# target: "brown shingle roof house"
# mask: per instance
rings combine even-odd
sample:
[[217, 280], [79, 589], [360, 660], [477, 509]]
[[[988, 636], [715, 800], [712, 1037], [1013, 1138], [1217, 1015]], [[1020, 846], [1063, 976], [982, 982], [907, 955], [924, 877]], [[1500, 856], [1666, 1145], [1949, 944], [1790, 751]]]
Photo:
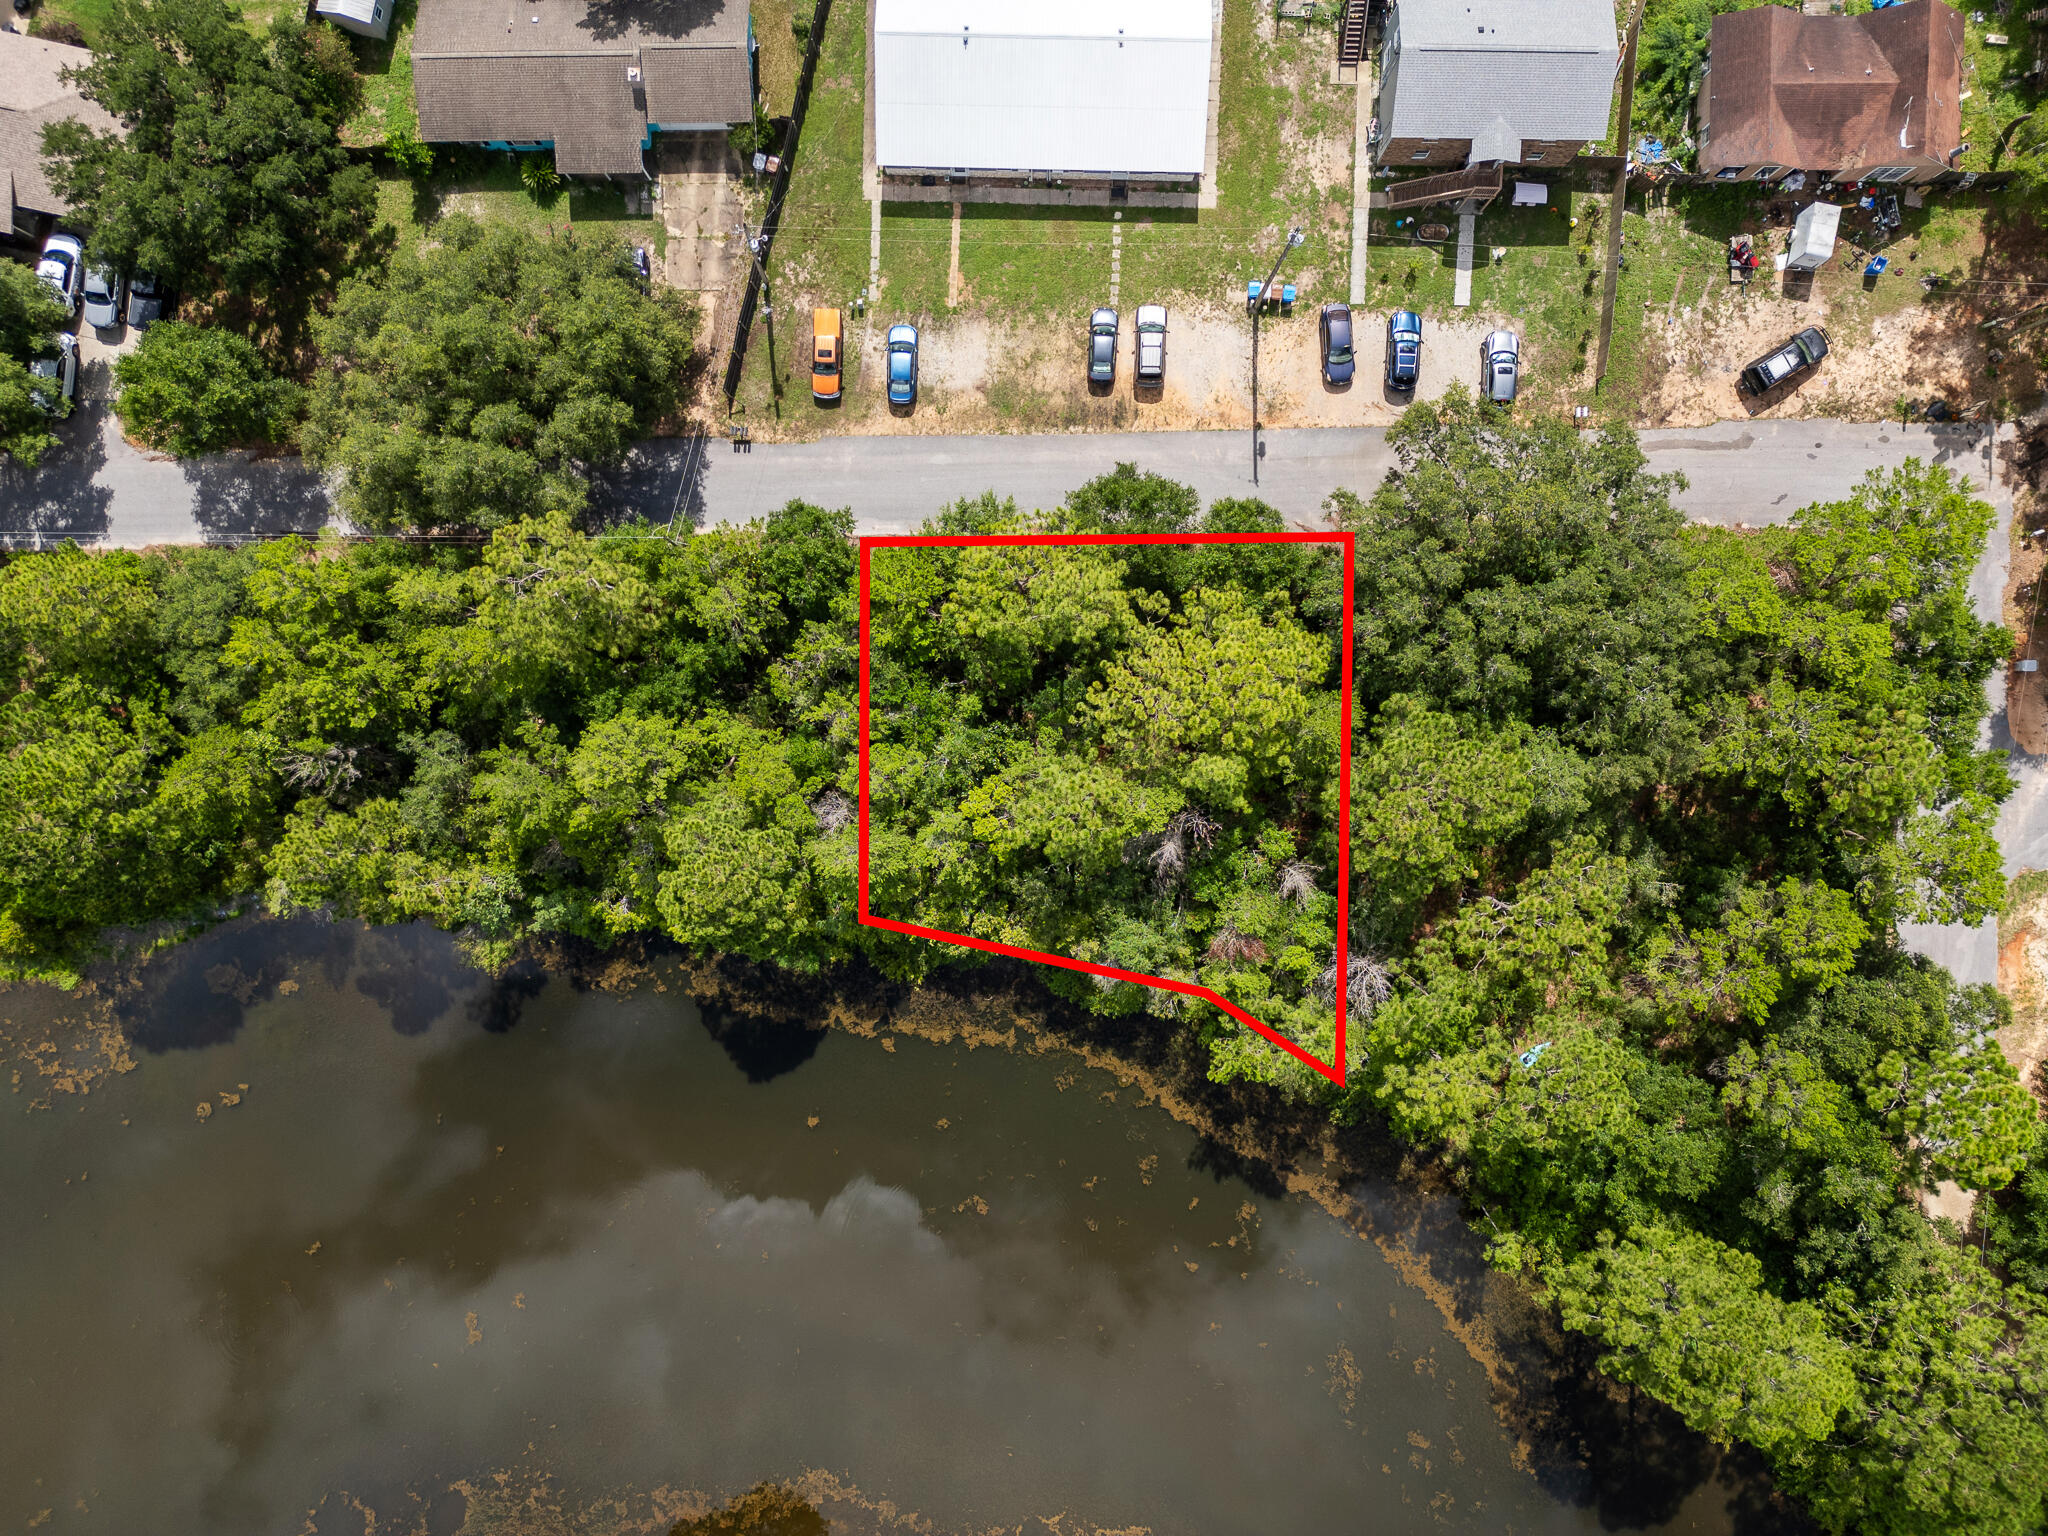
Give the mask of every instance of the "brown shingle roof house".
[[654, 131], [728, 126], [753, 116], [752, 35], [747, 0], [420, 0], [411, 52], [421, 139], [521, 149], [553, 148], [557, 170], [566, 175], [644, 176], [643, 153]]
[[41, 152], [45, 125], [76, 117], [98, 132], [118, 131], [120, 123], [102, 108], [83, 99], [61, 74], [65, 69], [85, 67], [93, 56], [84, 48], [50, 42], [0, 29], [0, 217], [0, 230], [34, 238], [39, 217], [61, 217], [71, 210], [49, 184]]
[[1941, 0], [1909, 0], [1860, 15], [1811, 15], [1771, 5], [1718, 15], [1711, 26], [1709, 65], [1698, 99], [1701, 170], [1725, 179], [1772, 179], [1794, 170], [1834, 175], [1837, 180], [1925, 181], [1950, 169], [1950, 156], [1961, 144], [1960, 102], [1964, 28], [1962, 16]]

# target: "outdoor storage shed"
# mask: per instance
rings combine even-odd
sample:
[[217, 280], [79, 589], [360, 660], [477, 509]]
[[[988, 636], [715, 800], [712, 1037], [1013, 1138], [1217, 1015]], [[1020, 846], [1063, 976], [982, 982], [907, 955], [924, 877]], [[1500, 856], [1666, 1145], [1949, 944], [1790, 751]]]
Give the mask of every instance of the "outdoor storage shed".
[[1210, 0], [875, 0], [875, 145], [877, 166], [891, 174], [952, 174], [1197, 181], [1204, 171], [1213, 42]]
[[379, 40], [386, 39], [397, 0], [314, 0], [313, 14], [357, 35]]

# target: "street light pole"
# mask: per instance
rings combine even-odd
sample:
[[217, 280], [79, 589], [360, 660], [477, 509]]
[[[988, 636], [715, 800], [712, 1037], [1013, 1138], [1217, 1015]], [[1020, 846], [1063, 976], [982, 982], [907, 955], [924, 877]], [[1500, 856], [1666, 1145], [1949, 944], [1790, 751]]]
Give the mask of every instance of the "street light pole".
[[1252, 464], [1254, 485], [1259, 483], [1258, 363], [1260, 314], [1283, 262], [1290, 251], [1304, 242], [1305, 237], [1299, 227], [1291, 230], [1256, 298], [1248, 296], [1247, 303], [1251, 311], [1252, 325], [1251, 385], [1252, 389]]

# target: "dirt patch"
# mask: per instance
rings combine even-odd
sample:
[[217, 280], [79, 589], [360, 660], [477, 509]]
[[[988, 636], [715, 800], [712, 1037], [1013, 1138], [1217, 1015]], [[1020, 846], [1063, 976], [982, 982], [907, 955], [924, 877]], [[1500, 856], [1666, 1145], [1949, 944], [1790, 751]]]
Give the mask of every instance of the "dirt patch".
[[[1123, 316], [1116, 381], [1106, 392], [1091, 389], [1085, 377], [1086, 341], [1082, 323], [968, 313], [921, 324], [919, 396], [913, 409], [890, 408], [883, 393], [886, 326], [876, 323], [849, 339], [860, 349], [843, 404], [821, 411], [793, 384], [785, 389], [781, 417], [752, 420], [752, 433], [760, 441], [803, 441], [830, 434], [903, 435], [1246, 429], [1251, 423], [1250, 320], [1233, 306], [1210, 303], [1171, 307], [1166, 384], [1141, 396], [1133, 389], [1134, 339], [1129, 312]], [[1317, 311], [1308, 307], [1261, 322], [1260, 415], [1267, 427], [1391, 425], [1410, 401], [1383, 388], [1384, 338], [1378, 313], [1360, 311], [1356, 378], [1346, 387], [1323, 383]], [[1480, 341], [1493, 322], [1476, 318], [1452, 323], [1426, 322], [1422, 377], [1413, 399], [1437, 399], [1454, 383], [1476, 384]], [[806, 315], [812, 297], [802, 294], [787, 312]]]
[[1941, 398], [1962, 409], [1994, 389], [2028, 398], [2038, 390], [2031, 363], [2024, 359], [1995, 386], [1990, 381], [1993, 347], [1967, 314], [1950, 307], [1910, 307], [1874, 320], [1866, 339], [1830, 333], [1835, 346], [1817, 372], [1798, 387], [1751, 401], [1737, 390], [1739, 370], [1809, 324], [1828, 327], [1835, 308], [1824, 295], [1805, 301], [1753, 286], [1747, 293], [1724, 285], [1703, 287], [1695, 302], [1683, 302], [1667, 316], [1654, 316], [1645, 333], [1649, 384], [1638, 422], [1647, 426], [1695, 426], [1756, 416], [1773, 418], [1830, 416], [1876, 421], [1897, 414], [1900, 399]]
[[[2030, 756], [2048, 755], [2048, 672], [2021, 670], [2020, 661], [2048, 659], [2048, 613], [2044, 613], [2042, 581], [2048, 570], [2048, 540], [2030, 536], [2048, 512], [2038, 492], [2024, 485], [2016, 493], [2012, 523], [2009, 577], [2003, 596], [2001, 619], [2017, 638], [2016, 653], [2008, 670], [2006, 696], [2008, 725], [2016, 745]], [[2030, 481], [2048, 461], [2038, 450], [2048, 446], [2048, 433], [2037, 429], [2033, 436], [2022, 439], [2017, 459], [2027, 466], [2020, 473]]]
[[2048, 873], [2027, 871], [2015, 879], [2007, 910], [2000, 916], [1998, 984], [2012, 1006], [2013, 1022], [1998, 1034], [1999, 1045], [2036, 1098], [2048, 1110], [2048, 1083], [2043, 1083], [2042, 1064], [2048, 1057]]

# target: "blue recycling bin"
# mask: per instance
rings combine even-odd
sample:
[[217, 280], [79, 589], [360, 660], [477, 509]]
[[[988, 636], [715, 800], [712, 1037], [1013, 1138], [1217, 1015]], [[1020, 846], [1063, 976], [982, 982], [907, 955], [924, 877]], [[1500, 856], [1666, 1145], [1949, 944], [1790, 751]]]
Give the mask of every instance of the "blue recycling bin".
[[1293, 284], [1284, 284], [1281, 293], [1281, 301], [1284, 306], [1290, 306], [1295, 302], [1296, 290]]
[[1261, 296], [1262, 284], [1257, 280], [1250, 280], [1247, 285], [1247, 304], [1256, 304]]
[[1874, 278], [1884, 273], [1888, 267], [1888, 258], [1881, 255], [1871, 259], [1864, 269], [1864, 276]]

